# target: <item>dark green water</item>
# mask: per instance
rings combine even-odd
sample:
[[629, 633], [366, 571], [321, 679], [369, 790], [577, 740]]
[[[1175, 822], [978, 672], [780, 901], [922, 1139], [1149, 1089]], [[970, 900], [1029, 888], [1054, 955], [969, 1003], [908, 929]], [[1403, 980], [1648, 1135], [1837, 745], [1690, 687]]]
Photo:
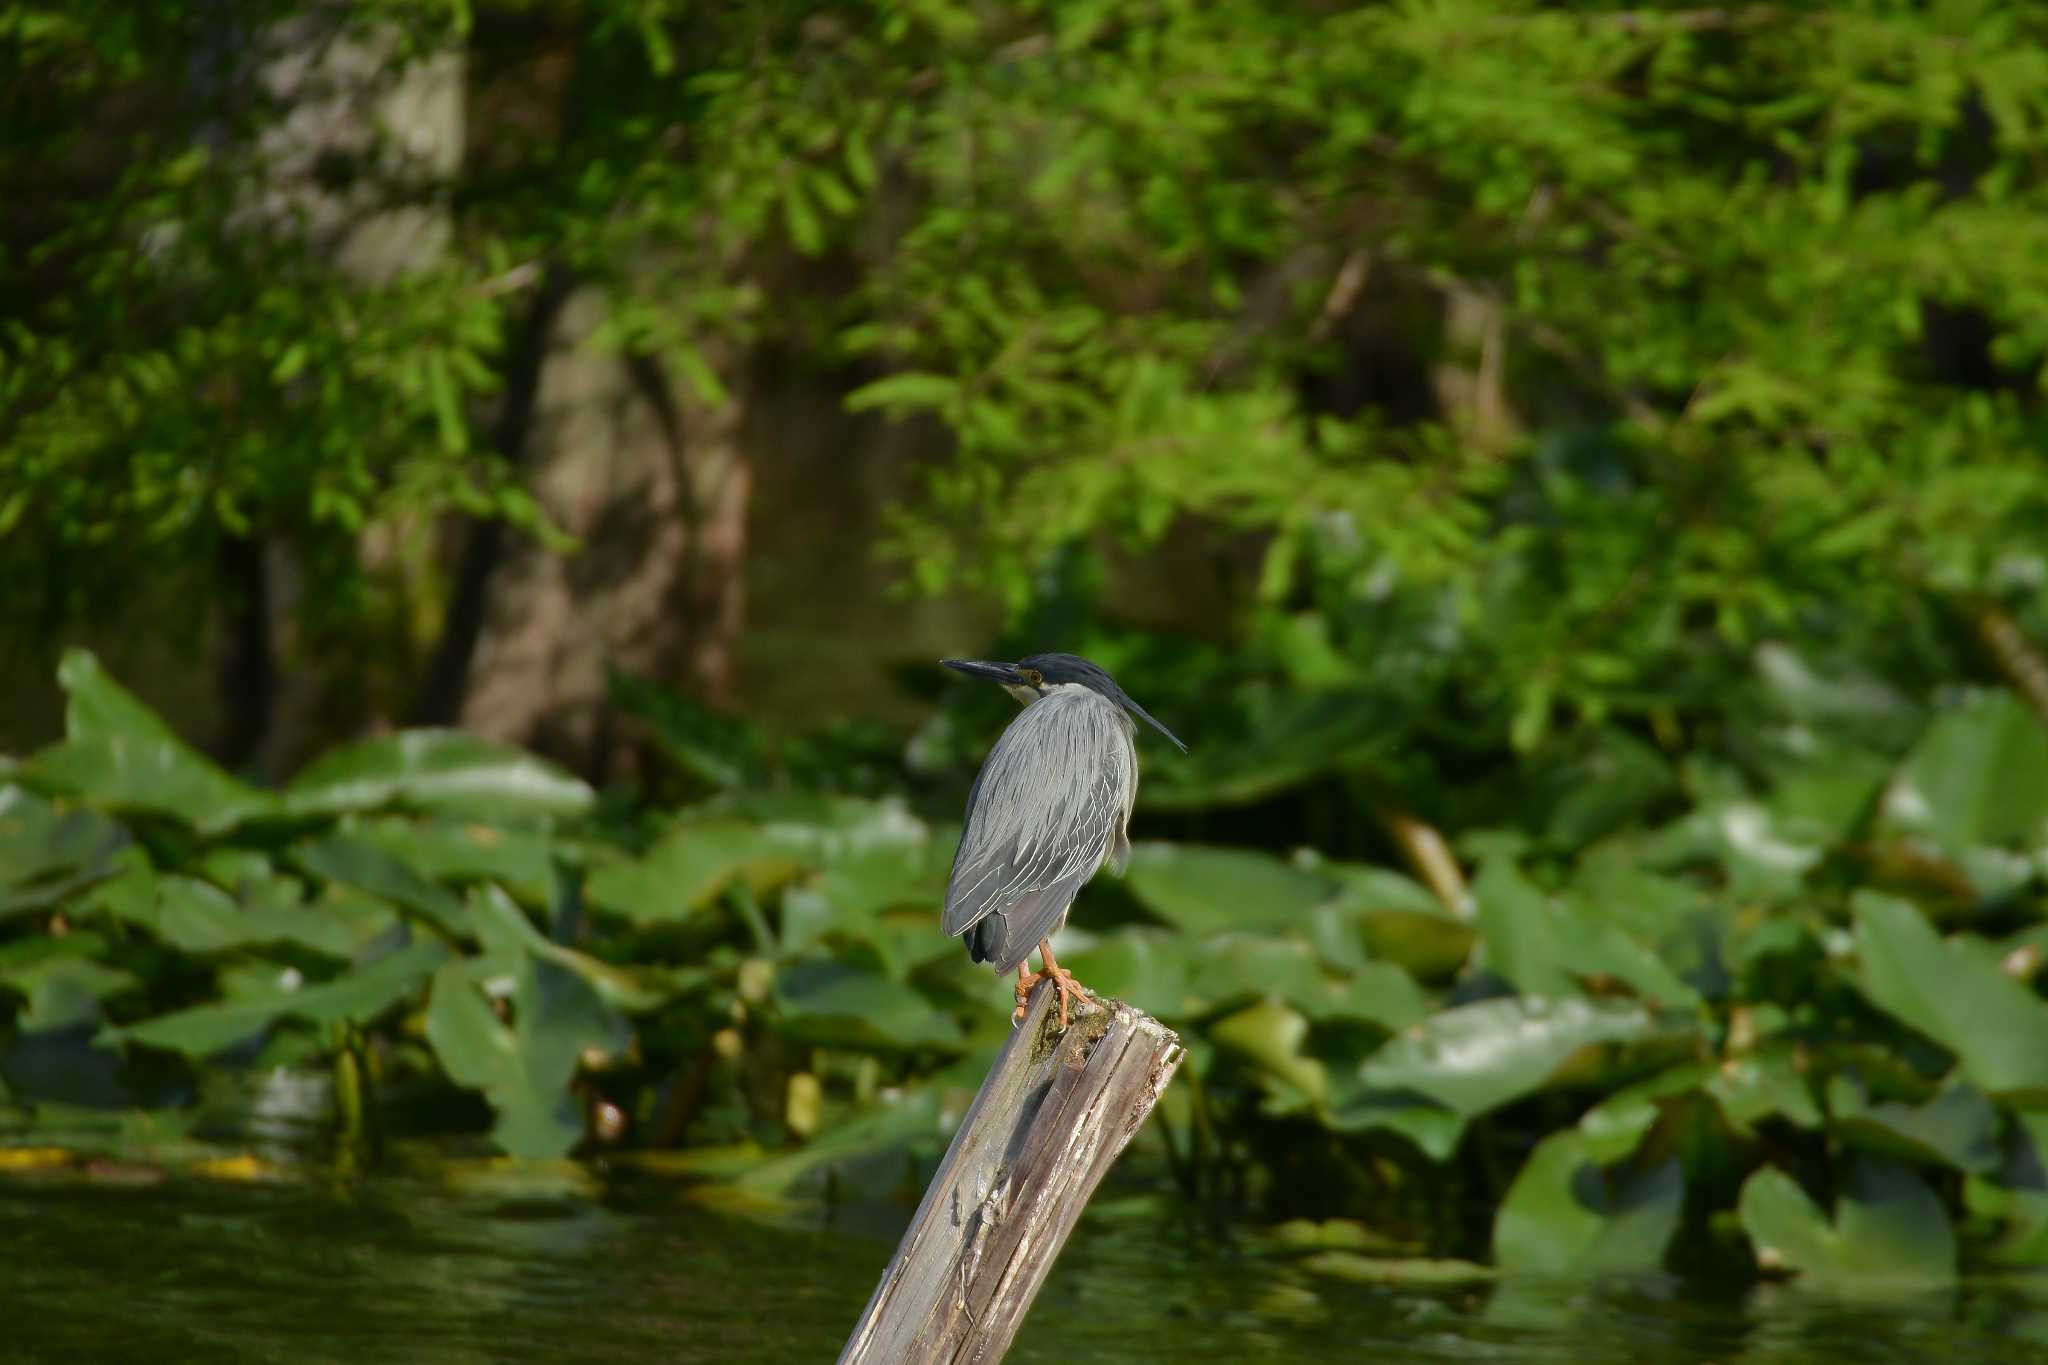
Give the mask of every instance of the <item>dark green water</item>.
[[[387, 1179], [325, 1189], [174, 1181], [132, 1186], [65, 1179], [0, 1179], [0, 1359], [34, 1361], [803, 1362], [832, 1360], [890, 1251], [901, 1211], [812, 1226], [781, 1226], [717, 1215], [658, 1185], [589, 1197], [504, 1188], [459, 1192], [438, 1181]], [[1716, 1297], [1667, 1279], [1623, 1284], [1373, 1285], [1326, 1278], [1296, 1263], [1204, 1242], [1144, 1206], [1108, 1204], [1082, 1224], [1009, 1359], [1015, 1362], [1373, 1361], [1614, 1362], [1954, 1362], [2048, 1360], [2048, 1284], [1988, 1283], [1953, 1292], [1844, 1301], [1786, 1288]]]

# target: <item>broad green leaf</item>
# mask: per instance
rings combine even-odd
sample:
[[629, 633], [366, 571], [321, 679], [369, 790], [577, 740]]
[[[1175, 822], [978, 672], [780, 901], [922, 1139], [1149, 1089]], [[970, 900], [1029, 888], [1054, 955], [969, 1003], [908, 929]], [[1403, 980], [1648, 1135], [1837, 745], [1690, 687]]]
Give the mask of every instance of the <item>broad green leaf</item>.
[[422, 941], [325, 981], [293, 990], [237, 996], [215, 1004], [196, 1006], [123, 1027], [103, 1030], [99, 1038], [106, 1043], [133, 1042], [199, 1057], [210, 1056], [251, 1036], [285, 1016], [319, 1024], [345, 1020], [366, 1023], [414, 993], [447, 958], [447, 949], [435, 941]]
[[792, 1037], [825, 1046], [865, 1049], [953, 1048], [960, 1044], [963, 1035], [951, 1016], [936, 1008], [913, 987], [840, 961], [812, 960], [788, 965], [776, 974], [773, 989], [785, 1033]]
[[1884, 1157], [1856, 1156], [1846, 1162], [1834, 1217], [1826, 1215], [1787, 1173], [1772, 1166], [1760, 1169], [1743, 1184], [1738, 1214], [1764, 1270], [1791, 1270], [1812, 1282], [1843, 1288], [1950, 1282], [1956, 1274], [1956, 1244], [1953, 1229], [1939, 1199], [1912, 1169]]
[[1921, 1106], [1892, 1102], [1871, 1103], [1861, 1082], [1850, 1072], [1834, 1076], [1826, 1092], [1832, 1129], [1845, 1141], [1864, 1148], [1918, 1163], [1939, 1163], [1966, 1172], [1982, 1174], [1995, 1170], [2000, 1161], [1997, 1112], [1983, 1094], [1967, 1084], [1949, 1085]]
[[[1187, 948], [1188, 974], [1181, 1006], [1184, 1013], [1199, 1014], [1236, 999], [1263, 997], [1284, 1002], [1314, 1021], [1342, 1018], [1364, 1020], [1395, 1032], [1418, 1021], [1428, 1012], [1423, 993], [1406, 974], [1392, 964], [1369, 962], [1350, 972], [1330, 972], [1309, 944], [1289, 938], [1233, 933], [1194, 943]], [[1176, 945], [1188, 942], [1180, 935], [1169, 941]]]
[[1190, 989], [1193, 965], [1189, 942], [1184, 936], [1146, 926], [1131, 926], [1089, 941], [1085, 946], [1061, 953], [1061, 962], [1097, 994], [1127, 1001], [1151, 1013], [1175, 1020], [1200, 1012], [1204, 1001]]
[[1613, 1164], [1632, 1154], [1663, 1112], [1660, 1103], [1701, 1088], [1713, 1069], [1706, 1063], [1690, 1062], [1674, 1065], [1619, 1090], [1583, 1113], [1575, 1129], [1582, 1139], [1581, 1150], [1584, 1159], [1599, 1165]]
[[2012, 1115], [2001, 1154], [2001, 1168], [1989, 1176], [1967, 1178], [1964, 1185], [1965, 1206], [1975, 1217], [1994, 1220], [2002, 1226], [1997, 1238], [1982, 1250], [1987, 1259], [2000, 1264], [2038, 1267], [2048, 1265], [2048, 1158], [2048, 1111], [2025, 1111]]
[[621, 967], [556, 943], [541, 933], [506, 893], [496, 886], [485, 886], [472, 895], [472, 910], [481, 938], [496, 948], [511, 945], [568, 969], [587, 981], [609, 1007], [627, 1011], [651, 1010], [671, 998], [690, 981], [684, 973], [668, 973], [666, 979], [655, 969]]
[[1699, 1005], [1700, 994], [1603, 912], [1573, 900], [1547, 896], [1505, 860], [1488, 861], [1473, 888], [1485, 937], [1487, 966], [1528, 994], [1555, 997], [1579, 994], [1579, 981], [1588, 976], [1611, 976], [1626, 983], [1644, 999], [1665, 1005]]
[[1788, 1042], [1774, 1041], [1752, 1052], [1729, 1060], [1717, 1066], [1702, 1088], [1717, 1102], [1728, 1121], [1742, 1132], [1767, 1117], [1780, 1116], [1801, 1127], [1814, 1128], [1823, 1123], [1823, 1113], [1804, 1074], [1798, 1048]]
[[1941, 938], [1919, 910], [1907, 902], [1865, 891], [1854, 896], [1855, 941], [1860, 964], [1854, 982], [1874, 1003], [1956, 1055], [1966, 1076], [1990, 1095], [2048, 1100], [2048, 1004], [1993, 964]]
[[67, 698], [65, 734], [73, 739], [93, 735], [122, 735], [144, 739], [177, 742], [177, 737], [165, 721], [108, 675], [93, 652], [76, 647], [65, 650], [58, 668], [58, 681]]
[[270, 877], [246, 886], [238, 899], [212, 883], [175, 874], [156, 875], [144, 867], [98, 886], [84, 905], [105, 909], [118, 919], [143, 929], [169, 946], [193, 953], [211, 953], [246, 945], [291, 942], [337, 958], [352, 958], [396, 920], [391, 907], [368, 896], [336, 887], [312, 902], [303, 901], [300, 884], [292, 878]]
[[1960, 709], [1937, 716], [1899, 770], [1884, 800], [1885, 815], [1902, 828], [1929, 834], [1953, 854], [1979, 844], [2021, 843], [2031, 848], [2048, 844], [2048, 727], [2019, 699], [2001, 690], [1974, 699]]
[[248, 942], [237, 903], [227, 893], [208, 882], [177, 875], [158, 875], [154, 880], [154, 898], [142, 904], [126, 903], [134, 913], [131, 921], [148, 930], [167, 945], [193, 953], [215, 952]]
[[125, 830], [96, 811], [84, 809], [65, 810], [19, 786], [0, 786], [0, 917], [48, 907], [118, 870], [117, 856], [130, 840]]
[[[755, 1195], [779, 1198], [825, 1193], [835, 1177], [848, 1181], [854, 1171], [873, 1170], [887, 1180], [902, 1170], [906, 1157], [932, 1155], [943, 1149], [945, 1134], [942, 1124], [940, 1087], [928, 1085], [909, 1094], [830, 1125], [817, 1139], [792, 1152], [777, 1154], [754, 1153], [739, 1165], [733, 1184]], [[865, 1180], [853, 1188], [873, 1188]]]
[[526, 830], [444, 819], [383, 818], [354, 822], [348, 827], [348, 837], [381, 850], [429, 881], [454, 883], [495, 882], [530, 902], [545, 899], [553, 885], [555, 844], [546, 835]]
[[377, 737], [337, 750], [311, 764], [292, 781], [282, 795], [285, 808], [297, 815], [365, 812], [396, 806], [482, 820], [577, 816], [588, 810], [595, 796], [587, 784], [541, 758], [459, 731], [423, 729]]
[[1307, 1038], [1309, 1022], [1301, 1012], [1274, 1000], [1266, 1000], [1219, 1020], [1207, 1029], [1208, 1037], [1218, 1045], [1236, 1051], [1258, 1064], [1265, 1074], [1269, 1091], [1282, 1113], [1297, 1111], [1303, 1104], [1321, 1106], [1327, 1097], [1327, 1078], [1322, 1063], [1303, 1054], [1302, 1045]]
[[873, 915], [895, 907], [930, 907], [944, 903], [945, 871], [933, 865], [928, 848], [922, 844], [906, 847], [884, 845], [849, 851], [830, 857], [826, 867], [811, 884], [811, 888], [843, 912], [858, 915]]
[[1357, 931], [1370, 955], [1401, 967], [1419, 981], [1442, 982], [1454, 977], [1465, 965], [1480, 934], [1476, 924], [1460, 920], [1440, 908], [1425, 910], [1391, 908], [1366, 910], [1358, 918]]
[[93, 957], [106, 949], [104, 940], [93, 934], [73, 934], [61, 939], [38, 938], [7, 944], [0, 952], [0, 987], [10, 988], [25, 998], [17, 1023], [24, 1032], [51, 1030], [97, 1021], [101, 1001], [136, 988], [141, 983], [133, 973], [104, 965]]
[[1505, 1271], [1579, 1275], [1657, 1269], [1680, 1222], [1685, 1181], [1677, 1158], [1667, 1158], [1646, 1170], [1602, 1168], [1592, 1151], [1593, 1141], [1582, 1131], [1570, 1129], [1550, 1135], [1532, 1151], [1495, 1215], [1493, 1246], [1495, 1262]]
[[894, 411], [942, 407], [952, 401], [959, 391], [959, 381], [951, 376], [913, 372], [894, 374], [872, 381], [849, 394], [845, 400], [848, 409], [855, 412], [878, 408]]
[[1441, 1163], [1452, 1158], [1465, 1134], [1466, 1118], [1457, 1111], [1412, 1092], [1371, 1091], [1353, 1084], [1347, 1086], [1339, 1076], [1337, 1089], [1324, 1116], [1328, 1125], [1338, 1132], [1359, 1132], [1376, 1129], [1394, 1132], [1409, 1140], [1430, 1160]]
[[805, 865], [791, 852], [788, 841], [751, 823], [727, 820], [706, 820], [679, 825], [640, 858], [594, 862], [584, 888], [591, 902], [642, 924], [687, 919], [712, 903], [735, 877], [744, 876], [759, 893], [796, 875]]
[[1560, 916], [1541, 890], [1529, 882], [1509, 860], [1496, 857], [1488, 860], [1473, 883], [1488, 968], [1525, 995], [1565, 997], [1580, 994], [1570, 962], [1585, 970], [1582, 944], [1562, 940]]
[[1329, 877], [1339, 885], [1340, 904], [1357, 906], [1368, 911], [1403, 910], [1435, 915], [1447, 914], [1435, 895], [1421, 883], [1406, 875], [1379, 866], [1314, 859], [1305, 859], [1300, 864], [1307, 870]]
[[219, 834], [252, 820], [274, 816], [279, 810], [275, 797], [239, 782], [175, 738], [92, 731], [40, 751], [16, 770], [17, 779], [41, 790], [75, 798], [97, 808], [118, 811], [140, 811], [177, 820], [202, 834]]
[[1152, 912], [1177, 929], [1199, 936], [1236, 930], [1277, 930], [1305, 934], [1311, 926], [1311, 912], [1335, 892], [1333, 882], [1272, 856], [1248, 850], [1154, 842], [1135, 845], [1126, 875], [1131, 892]]
[[[1612, 1074], [1616, 1068], [1600, 1059], [1580, 1056], [1594, 1049], [1682, 1043], [1693, 1035], [1692, 1027], [1681, 1020], [1659, 1018], [1641, 1005], [1617, 1001], [1574, 999], [1515, 998], [1491, 1000], [1442, 1011], [1386, 1043], [1363, 1064], [1356, 1079], [1366, 1092], [1414, 1092], [1470, 1119], [1547, 1086], [1564, 1073]], [[1576, 1061], [1591, 1061], [1592, 1066], [1567, 1066]]]
[[238, 896], [239, 918], [234, 930], [241, 944], [293, 943], [338, 959], [351, 960], [397, 923], [399, 915], [392, 905], [359, 890], [331, 882], [322, 894], [308, 901], [297, 878], [273, 876], [245, 885]]
[[1357, 969], [1373, 958], [1399, 966], [1417, 980], [1440, 981], [1455, 976], [1465, 963], [1477, 938], [1477, 924], [1453, 916], [1427, 888], [1410, 878], [1380, 867], [1317, 860], [1303, 865], [1307, 869], [1330, 877], [1338, 883], [1336, 898], [1313, 911], [1309, 936], [1319, 952], [1335, 967]]
[[549, 1159], [565, 1155], [583, 1136], [582, 1107], [569, 1087], [586, 1052], [612, 1055], [625, 1046], [631, 1033], [582, 978], [551, 960], [528, 958], [514, 997], [515, 1024], [509, 1028], [499, 1020], [460, 962], [446, 964], [435, 975], [426, 1021], [427, 1038], [450, 1078], [460, 1086], [481, 1090], [499, 1117], [492, 1138], [514, 1157]]
[[461, 962], [444, 964], [434, 975], [426, 1023], [426, 1034], [449, 1079], [463, 1088], [482, 1090], [496, 1103], [495, 1089], [515, 1084], [519, 1067], [516, 1044], [512, 1031], [501, 1022], [482, 993], [471, 982]]
[[1390, 963], [1363, 962], [1351, 970], [1332, 970], [1307, 942], [1270, 935], [1231, 932], [1204, 940], [1152, 927], [1132, 926], [1090, 941], [1084, 947], [1062, 954], [1062, 962], [1092, 989], [1171, 1018], [1195, 1018], [1225, 1006], [1267, 997], [1297, 1008], [1311, 1020], [1357, 1019], [1396, 1031], [1420, 1020], [1427, 1013], [1427, 1000], [1411, 978]]
[[450, 937], [467, 938], [470, 932], [462, 901], [453, 891], [430, 881], [377, 845], [351, 834], [339, 834], [294, 845], [289, 854], [299, 867], [313, 876], [352, 887], [417, 913]]

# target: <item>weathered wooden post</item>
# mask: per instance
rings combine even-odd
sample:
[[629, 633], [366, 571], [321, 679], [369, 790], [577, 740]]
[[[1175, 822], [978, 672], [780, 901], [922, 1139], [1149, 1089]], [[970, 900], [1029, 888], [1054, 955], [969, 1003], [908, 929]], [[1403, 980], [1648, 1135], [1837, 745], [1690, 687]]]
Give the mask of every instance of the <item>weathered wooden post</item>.
[[840, 1365], [924, 1365], [928, 1362], [998, 1362], [1010, 1344], [1064, 1242], [1099, 1181], [1157, 1101], [1183, 1056], [1177, 1034], [1121, 1001], [1077, 1002], [1069, 1029], [1059, 1029], [1056, 990], [1044, 981], [979, 1090], [840, 1358]]

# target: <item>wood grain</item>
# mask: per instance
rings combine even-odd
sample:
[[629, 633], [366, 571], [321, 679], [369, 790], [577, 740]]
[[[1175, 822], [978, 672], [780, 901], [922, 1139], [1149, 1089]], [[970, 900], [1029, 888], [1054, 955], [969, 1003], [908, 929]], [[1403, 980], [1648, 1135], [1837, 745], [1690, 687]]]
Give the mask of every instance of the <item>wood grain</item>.
[[1177, 1035], [1143, 1012], [1117, 1001], [1079, 1002], [1068, 1030], [1059, 1028], [1056, 991], [1043, 981], [968, 1110], [893, 1257], [839, 1358], [842, 1365], [921, 1365], [925, 1362], [995, 1362], [1005, 1353], [1088, 1198], [1161, 1095], [1183, 1055]]

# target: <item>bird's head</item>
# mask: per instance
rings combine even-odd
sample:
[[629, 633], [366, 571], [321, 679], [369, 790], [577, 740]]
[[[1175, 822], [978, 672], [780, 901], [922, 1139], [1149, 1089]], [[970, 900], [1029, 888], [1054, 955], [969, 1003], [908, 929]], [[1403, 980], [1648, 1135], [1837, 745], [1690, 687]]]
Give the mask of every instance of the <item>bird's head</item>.
[[946, 668], [998, 683], [1024, 706], [1058, 690], [1069, 688], [1085, 688], [1104, 696], [1151, 725], [1185, 753], [1188, 746], [1129, 696], [1106, 670], [1080, 656], [1058, 652], [1035, 654], [1012, 663], [954, 659], [941, 660]]

